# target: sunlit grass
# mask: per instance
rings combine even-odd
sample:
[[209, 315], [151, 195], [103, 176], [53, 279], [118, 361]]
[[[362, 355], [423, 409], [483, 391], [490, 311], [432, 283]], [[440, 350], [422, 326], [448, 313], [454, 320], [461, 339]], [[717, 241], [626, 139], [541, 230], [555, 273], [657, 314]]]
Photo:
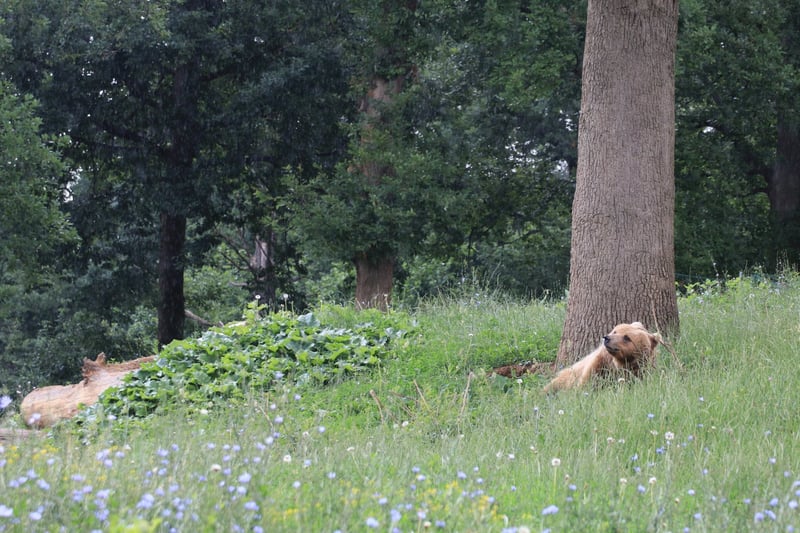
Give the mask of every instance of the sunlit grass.
[[[800, 524], [800, 425], [797, 359], [800, 322], [800, 282], [789, 275], [783, 282], [757, 284], [747, 279], [730, 281], [727, 288], [681, 299], [681, 338], [672, 340], [679, 362], [662, 348], [658, 368], [646, 381], [546, 396], [541, 393], [542, 378], [499, 379], [486, 372], [496, 365], [554, 355], [564, 314], [561, 304], [510, 302], [496, 296], [452, 298], [426, 304], [414, 314], [420, 329], [395, 347], [393, 357], [378, 370], [332, 387], [289, 389], [251, 396], [245, 407], [188, 416], [175, 413], [126, 428], [107, 429], [85, 441], [63, 428], [46, 437], [3, 446], [0, 456], [0, 531], [125, 531], [507, 531], [790, 531]], [[350, 311], [332, 308], [319, 313], [336, 313], [343, 322], [355, 320]]]

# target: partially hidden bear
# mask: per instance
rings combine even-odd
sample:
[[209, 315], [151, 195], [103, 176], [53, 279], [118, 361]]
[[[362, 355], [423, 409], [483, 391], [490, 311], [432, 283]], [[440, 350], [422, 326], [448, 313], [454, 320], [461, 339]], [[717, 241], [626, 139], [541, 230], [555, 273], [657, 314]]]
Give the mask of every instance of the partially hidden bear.
[[630, 324], [619, 324], [609, 333], [603, 337], [603, 341], [597, 349], [569, 367], [562, 369], [545, 388], [544, 392], [550, 392], [583, 386], [594, 376], [622, 371], [627, 372], [636, 377], [641, 377], [645, 368], [654, 365], [656, 356], [656, 349], [660, 341], [660, 335], [649, 333], [642, 323], [634, 322]]

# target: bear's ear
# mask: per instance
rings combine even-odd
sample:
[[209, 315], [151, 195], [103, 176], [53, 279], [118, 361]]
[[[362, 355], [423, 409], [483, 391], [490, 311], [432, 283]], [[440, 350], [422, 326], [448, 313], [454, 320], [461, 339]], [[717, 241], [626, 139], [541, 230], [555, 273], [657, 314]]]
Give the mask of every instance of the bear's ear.
[[657, 333], [655, 334], [650, 334], [651, 346], [652, 349], [654, 350], [662, 340], [661, 335]]
[[630, 324], [633, 328], [634, 327], [642, 329], [646, 329], [644, 325], [640, 322], [637, 321]]

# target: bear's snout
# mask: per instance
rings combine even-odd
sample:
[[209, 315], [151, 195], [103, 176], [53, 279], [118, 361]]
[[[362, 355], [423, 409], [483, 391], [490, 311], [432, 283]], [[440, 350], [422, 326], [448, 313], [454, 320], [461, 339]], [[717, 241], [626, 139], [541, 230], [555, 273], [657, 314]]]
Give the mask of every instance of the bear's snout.
[[618, 346], [616, 346], [615, 342], [610, 335], [604, 335], [603, 338], [603, 344], [607, 351], [612, 355], [616, 357], [617, 352], [619, 352]]

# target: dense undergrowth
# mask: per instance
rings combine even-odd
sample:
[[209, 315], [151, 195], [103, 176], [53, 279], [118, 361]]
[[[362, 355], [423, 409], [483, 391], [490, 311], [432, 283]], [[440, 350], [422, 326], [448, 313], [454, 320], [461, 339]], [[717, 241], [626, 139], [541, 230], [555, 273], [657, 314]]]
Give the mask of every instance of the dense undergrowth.
[[[144, 409], [134, 423], [110, 401], [78, 430], [68, 423], [32, 440], [2, 447], [0, 458], [0, 530], [197, 531], [791, 531], [800, 524], [800, 420], [797, 363], [800, 327], [800, 278], [788, 272], [778, 279], [745, 277], [696, 285], [680, 298], [681, 336], [670, 340], [676, 357], [662, 350], [657, 369], [644, 381], [544, 396], [541, 376], [512, 380], [491, 376], [489, 369], [502, 363], [554, 357], [565, 310], [561, 302], [518, 302], [482, 292], [430, 301], [411, 313], [367, 316], [346, 308], [324, 307], [314, 311], [315, 320], [290, 316], [245, 320], [260, 333], [254, 338], [232, 329], [216, 332], [239, 340], [222, 343], [227, 348], [192, 348], [192, 370], [215, 368], [212, 380], [169, 395], [161, 407]], [[303, 341], [321, 330], [346, 331], [342, 344], [363, 336], [369, 349], [354, 360], [364, 367], [336, 373], [337, 364], [317, 363], [332, 370], [324, 379], [313, 379], [299, 351], [279, 357], [281, 363], [243, 363], [246, 373], [233, 388], [220, 387], [219, 360], [241, 362], [239, 345], [265, 353], [273, 349], [273, 319], [296, 332], [296, 321], [311, 321]], [[171, 384], [188, 382], [176, 369], [181, 356], [163, 355]], [[156, 366], [142, 371], [152, 380], [158, 378]], [[9, 412], [3, 422], [13, 425], [19, 417]], [[132, 406], [144, 400], [132, 394]], [[334, 361], [350, 360], [342, 353]]]

